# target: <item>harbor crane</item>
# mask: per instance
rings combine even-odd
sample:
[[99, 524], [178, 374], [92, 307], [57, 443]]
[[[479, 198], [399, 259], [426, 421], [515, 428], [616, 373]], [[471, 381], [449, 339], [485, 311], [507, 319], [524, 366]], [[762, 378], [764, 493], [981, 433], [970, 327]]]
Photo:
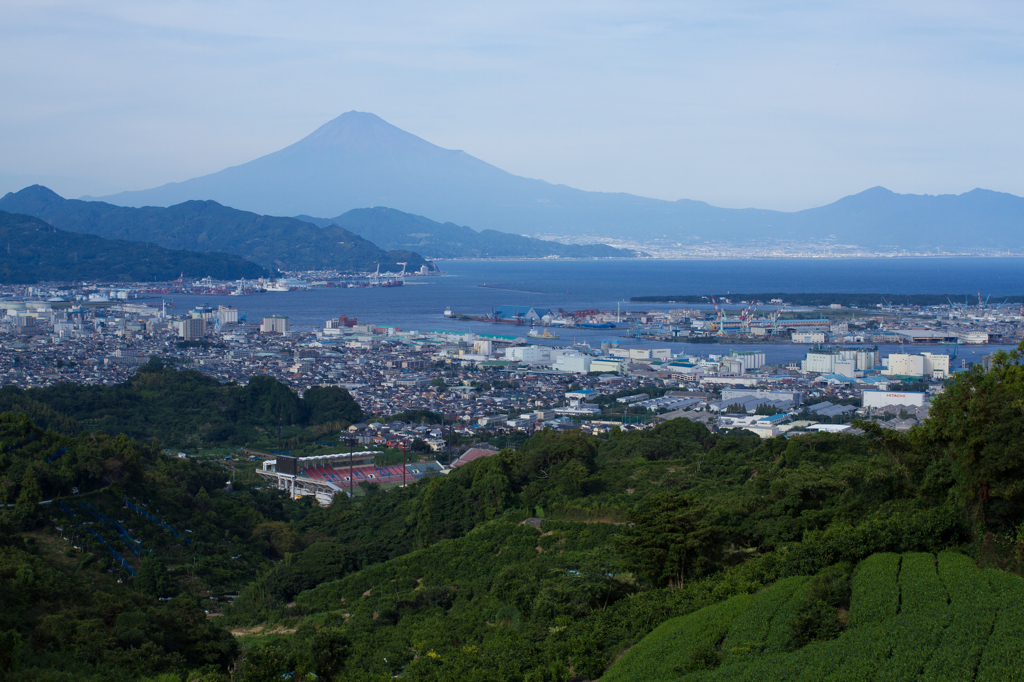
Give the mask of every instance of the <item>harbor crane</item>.
[[744, 308], [740, 315], [741, 334], [750, 335], [750, 324], [758, 306], [758, 302], [754, 301]]
[[714, 296], [711, 296], [711, 300], [714, 306], [716, 314], [715, 321], [713, 327], [717, 336], [724, 336], [725, 313], [719, 306]]
[[779, 329], [779, 321], [782, 313], [786, 307], [784, 303], [782, 308], [774, 310], [767, 316], [772, 325], [772, 334], [777, 336]]

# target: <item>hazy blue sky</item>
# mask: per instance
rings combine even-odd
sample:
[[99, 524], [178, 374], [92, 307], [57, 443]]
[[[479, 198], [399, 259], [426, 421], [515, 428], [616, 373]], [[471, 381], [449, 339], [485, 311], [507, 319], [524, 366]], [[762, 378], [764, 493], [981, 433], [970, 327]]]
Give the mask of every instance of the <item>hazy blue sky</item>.
[[39, 181], [68, 196], [140, 189], [220, 170], [282, 148], [347, 110], [367, 111], [443, 147], [460, 149], [513, 173], [590, 190], [623, 191], [666, 199], [693, 198], [728, 207], [806, 208], [878, 185], [909, 193], [959, 193], [977, 186], [1024, 195], [1024, 3], [1018, 2], [600, 2], [233, 2], [0, 0], [0, 193]]

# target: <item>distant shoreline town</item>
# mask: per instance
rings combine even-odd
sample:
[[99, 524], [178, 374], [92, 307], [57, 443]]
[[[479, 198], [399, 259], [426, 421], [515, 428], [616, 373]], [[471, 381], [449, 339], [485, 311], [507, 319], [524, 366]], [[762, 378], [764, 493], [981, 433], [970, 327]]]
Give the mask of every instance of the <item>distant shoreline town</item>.
[[[960, 347], [1022, 342], [1022, 303], [981, 299], [919, 306], [882, 301], [873, 306], [800, 307], [782, 297], [765, 301], [729, 301], [731, 309], [713, 296], [714, 310], [690, 307], [647, 311], [565, 311], [525, 306], [505, 305], [483, 320], [506, 325], [507, 333], [447, 332], [439, 309], [437, 331], [415, 332], [336, 314], [315, 330], [294, 330], [287, 315], [268, 315], [252, 321], [233, 306], [202, 306], [186, 311], [129, 299], [123, 289], [79, 286], [74, 290], [6, 286], [0, 292], [0, 370], [5, 384], [28, 388], [67, 383], [111, 385], [126, 381], [141, 366], [153, 361], [202, 373], [221, 381], [245, 384], [254, 376], [272, 376], [301, 394], [313, 386], [339, 386], [349, 391], [367, 415], [385, 416], [417, 410], [450, 416], [463, 433], [578, 428], [598, 434], [611, 428], [643, 428], [680, 416], [720, 428], [745, 428], [766, 438], [791, 431], [848, 430], [854, 417], [877, 418], [891, 428], [906, 429], [926, 417], [930, 401], [950, 375], [970, 368], [958, 355]], [[747, 341], [806, 345], [804, 360], [771, 365], [762, 350], [720, 352], [716, 344]], [[624, 336], [600, 344], [538, 345], [535, 340], [557, 339], [558, 328], [616, 330]], [[679, 344], [708, 343], [708, 354], [687, 353]], [[879, 344], [901, 346], [883, 357]]]

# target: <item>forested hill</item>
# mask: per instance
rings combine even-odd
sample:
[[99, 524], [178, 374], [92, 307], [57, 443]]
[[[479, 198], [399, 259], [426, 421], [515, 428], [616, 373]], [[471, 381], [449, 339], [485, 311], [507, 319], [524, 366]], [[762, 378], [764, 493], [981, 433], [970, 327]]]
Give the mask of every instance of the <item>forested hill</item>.
[[[61, 415], [93, 396], [14, 393], [0, 421], [0, 490], [11, 507], [0, 510], [0, 668], [12, 681], [137, 679], [167, 673], [196, 680], [450, 680], [499, 681], [780, 679], [1015, 680], [1024, 666], [1021, 573], [1024, 550], [1024, 347], [952, 379], [921, 426], [902, 434], [860, 421], [861, 435], [823, 433], [765, 440], [742, 430], [711, 433], [701, 424], [678, 418], [648, 430], [589, 437], [577, 431], [536, 433], [517, 450], [506, 449], [439, 476], [387, 491], [371, 483], [325, 507], [240, 483], [232, 493], [222, 489], [225, 471], [210, 463], [166, 457], [155, 447], [88, 429], [73, 437], [57, 434]], [[166, 369], [152, 368], [115, 403], [88, 405], [94, 416], [160, 391]], [[275, 387], [259, 389], [253, 412], [273, 419]], [[28, 423], [30, 411], [54, 424], [48, 432]], [[236, 587], [242, 590], [229, 606], [213, 597]], [[67, 495], [74, 484], [88, 497]], [[60, 495], [49, 507], [34, 502]]]
[[200, 253], [195, 251], [171, 250], [153, 244], [106, 239], [97, 236], [59, 230], [35, 217], [0, 210], [0, 284], [28, 284], [44, 281], [102, 281], [109, 282], [166, 281], [174, 279], [184, 272], [185, 277], [200, 278], [208, 276], [220, 279], [256, 278], [270, 273], [266, 269], [240, 257], [224, 253]]
[[337, 225], [374, 242], [383, 248], [412, 250], [438, 258], [539, 258], [551, 256], [570, 258], [592, 258], [633, 257], [638, 254], [632, 250], [614, 248], [603, 244], [565, 244], [492, 230], [477, 231], [471, 228], [450, 223], [440, 223], [427, 218], [384, 207], [351, 210], [332, 219], [311, 219], [324, 226]]
[[363, 271], [374, 270], [379, 264], [382, 271], [399, 270], [403, 261], [411, 271], [427, 263], [419, 254], [405, 251], [386, 252], [367, 240], [339, 227], [322, 229], [296, 219], [260, 215], [238, 210], [210, 201], [190, 201], [166, 208], [158, 207], [129, 208], [98, 202], [65, 199], [45, 187], [36, 185], [4, 196], [0, 201], [0, 210], [31, 215], [64, 230], [97, 235], [105, 238], [152, 243], [166, 248], [234, 254], [270, 269], [295, 270], [330, 269]]
[[270, 377], [260, 376], [251, 378], [246, 386], [221, 383], [194, 370], [178, 370], [153, 359], [126, 382], [112, 386], [60, 384], [50, 387], [22, 390], [10, 385], [0, 389], [0, 411], [21, 411], [41, 425], [72, 436], [85, 426], [112, 434], [122, 433], [141, 441], [153, 438], [173, 447], [195, 447], [240, 446], [271, 438], [282, 425], [290, 434], [311, 426], [330, 425], [336, 429], [361, 421], [363, 414], [359, 406], [345, 389], [337, 387], [310, 387], [301, 399], [292, 389]]

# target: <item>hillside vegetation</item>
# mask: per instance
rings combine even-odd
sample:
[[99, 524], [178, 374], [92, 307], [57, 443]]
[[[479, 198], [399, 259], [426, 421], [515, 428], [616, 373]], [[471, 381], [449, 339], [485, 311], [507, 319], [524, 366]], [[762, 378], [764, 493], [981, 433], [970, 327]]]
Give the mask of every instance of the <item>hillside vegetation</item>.
[[[111, 390], [87, 386], [62, 403], [35, 392], [13, 395], [0, 424], [12, 425], [0, 451], [0, 479], [6, 499], [0, 545], [10, 555], [0, 607], [13, 613], [0, 630], [17, 647], [4, 664], [9, 680], [133, 679], [163, 674], [207, 680], [429, 680], [764, 679], [1006, 679], [1021, 668], [1020, 572], [1024, 543], [1024, 352], [999, 355], [991, 372], [975, 369], [952, 380], [923, 425], [904, 435], [862, 422], [863, 435], [821, 434], [763, 440], [742, 430], [711, 433], [701, 424], [677, 418], [654, 429], [595, 438], [576, 432], [538, 432], [522, 446], [388, 492], [369, 484], [354, 500], [339, 494], [329, 508], [240, 484], [230, 493], [222, 488], [229, 473], [214, 463], [170, 458], [153, 445], [88, 429], [66, 437], [53, 429], [79, 423], [68, 414]], [[17, 583], [58, 570], [72, 576], [76, 569], [118, 608], [74, 607], [74, 591], [32, 604]], [[199, 631], [171, 637], [157, 624], [174, 607]], [[167, 370], [153, 368], [137, 381], [168, 381]], [[54, 425], [45, 432], [29, 423], [28, 411]], [[219, 400], [240, 400], [244, 389], [228, 386]], [[174, 402], [139, 403], [139, 416]], [[92, 544], [66, 545], [67, 529]], [[240, 590], [228, 605], [215, 598], [231, 588]], [[49, 506], [33, 503], [50, 495], [66, 495]], [[125, 385], [111, 395], [146, 395]], [[65, 494], [75, 484], [89, 499]], [[217, 617], [194, 619], [199, 607]], [[76, 506], [88, 501], [102, 517]]]
[[[815, 578], [803, 577], [783, 579], [755, 595], [736, 596], [718, 604], [663, 623], [626, 654], [603, 678], [603, 682], [796, 679], [900, 680], [1015, 680], [1024, 668], [1024, 579], [993, 569], [980, 570], [963, 554], [944, 552], [936, 556], [929, 553], [875, 554], [858, 564], [850, 584], [844, 570], [827, 572]], [[837, 606], [848, 607], [848, 623], [844, 625], [833, 609]]]
[[[251, 490], [242, 484], [230, 496], [223, 491], [224, 473], [211, 466], [161, 455], [158, 445], [144, 446], [126, 437], [87, 433], [71, 438], [37, 428], [24, 415], [0, 414], [0, 503], [11, 505], [0, 511], [0, 678], [7, 680], [130, 680], [167, 671], [225, 671], [240, 650], [232, 637], [206, 617], [206, 609], [215, 608], [216, 596], [238, 589], [269, 562], [266, 545], [259, 540], [287, 519], [280, 497], [270, 491]], [[125, 507], [127, 499], [167, 524], [166, 528]], [[67, 495], [73, 485], [81, 488], [81, 495]], [[137, 574], [133, 580], [125, 564]]]
[[113, 434], [122, 433], [141, 441], [155, 439], [168, 445], [193, 448], [275, 444], [279, 426], [286, 440], [301, 435], [306, 428], [321, 426], [336, 431], [362, 419], [362, 411], [348, 392], [340, 387], [311, 387], [300, 399], [293, 390], [270, 377], [254, 376], [246, 386], [223, 384], [194, 370], [179, 370], [153, 359], [126, 382], [112, 386], [92, 386], [69, 384], [23, 390], [10, 385], [0, 389], [0, 409], [22, 412], [41, 425], [69, 435], [76, 434], [85, 427]]
[[410, 270], [417, 269], [426, 263], [419, 254], [403, 251], [385, 252], [370, 242], [339, 227], [322, 229], [297, 219], [260, 215], [227, 207], [212, 201], [189, 201], [166, 208], [158, 207], [128, 208], [99, 202], [64, 199], [45, 187], [33, 186], [0, 198], [0, 209], [37, 217], [62, 230], [96, 235], [109, 239], [152, 243], [166, 248], [233, 254], [273, 270], [318, 270], [327, 269], [369, 271], [380, 265], [382, 271], [401, 269], [397, 262], [405, 262]]
[[193, 278], [211, 277], [227, 280], [258, 277], [269, 274], [268, 270], [240, 257], [223, 253], [201, 253], [194, 251], [172, 250], [145, 243], [106, 239], [97, 236], [60, 230], [34, 217], [0, 211], [0, 243], [7, 245], [0, 249], [0, 284], [30, 284], [43, 281], [97, 281], [112, 282], [169, 281], [183, 275]]

